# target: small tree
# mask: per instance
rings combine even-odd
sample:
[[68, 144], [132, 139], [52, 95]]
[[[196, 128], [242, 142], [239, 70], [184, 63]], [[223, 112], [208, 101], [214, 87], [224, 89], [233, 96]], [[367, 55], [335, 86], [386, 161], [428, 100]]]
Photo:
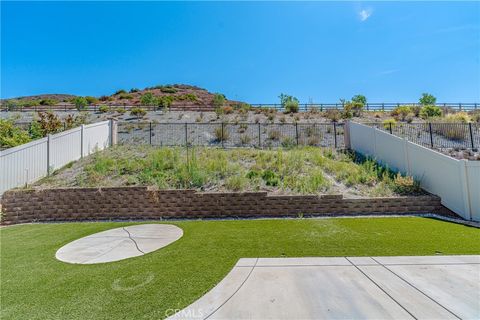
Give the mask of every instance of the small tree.
[[299, 101], [296, 97], [289, 95], [281, 93], [279, 96], [282, 107], [284, 108], [287, 113], [295, 113], [299, 111]]
[[362, 105], [366, 105], [367, 101], [367, 99], [364, 95], [358, 94], [354, 96], [353, 96], [351, 100], [354, 103], [361, 103]]
[[422, 105], [426, 106], [427, 105], [435, 105], [436, 101], [436, 97], [431, 94], [427, 93], [422, 93], [422, 95], [420, 99], [419, 98], [419, 103]]
[[88, 104], [88, 103], [85, 97], [84, 97], [79, 96], [74, 99], [74, 103], [78, 111], [85, 109], [85, 108]]

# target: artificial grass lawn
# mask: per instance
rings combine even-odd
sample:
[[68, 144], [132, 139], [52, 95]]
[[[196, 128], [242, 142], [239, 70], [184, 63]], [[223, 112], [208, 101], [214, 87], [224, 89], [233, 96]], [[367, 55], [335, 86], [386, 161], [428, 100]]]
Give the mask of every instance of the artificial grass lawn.
[[77, 223], [20, 225], [1, 229], [1, 319], [153, 319], [162, 318], [173, 309], [183, 308], [204, 294], [226, 275], [240, 257], [361, 256], [460, 254], [480, 254], [480, 229], [424, 218], [406, 218], [304, 219], [217, 221], [191, 221], [171, 222], [184, 230], [184, 236], [176, 242], [162, 249], [144, 256], [111, 263], [94, 265], [73, 265], [57, 261], [54, 256], [57, 249], [71, 241], [87, 235], [108, 229], [133, 224], [129, 223]]

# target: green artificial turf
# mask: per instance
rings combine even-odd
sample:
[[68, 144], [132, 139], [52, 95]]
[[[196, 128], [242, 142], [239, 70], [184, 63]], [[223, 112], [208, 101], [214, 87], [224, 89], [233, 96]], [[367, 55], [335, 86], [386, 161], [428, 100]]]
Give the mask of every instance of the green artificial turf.
[[55, 260], [55, 250], [71, 241], [90, 234], [112, 228], [128, 225], [133, 223], [77, 223], [20, 225], [1, 229], [1, 319], [156, 319], [163, 318], [174, 309], [183, 308], [204, 294], [223, 278], [240, 257], [360, 256], [464, 254], [480, 254], [480, 229], [424, 218], [375, 218], [331, 219], [246, 220], [234, 221], [185, 221], [172, 223], [184, 229], [184, 236], [176, 242], [162, 249], [144, 256], [111, 263], [94, 265], [72, 265]]

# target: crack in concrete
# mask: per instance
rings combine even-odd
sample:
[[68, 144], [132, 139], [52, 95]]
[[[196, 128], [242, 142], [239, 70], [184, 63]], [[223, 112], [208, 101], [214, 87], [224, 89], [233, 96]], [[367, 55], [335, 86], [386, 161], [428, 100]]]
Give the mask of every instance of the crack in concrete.
[[128, 230], [124, 227], [122, 229], [127, 233], [130, 240], [132, 240], [135, 245], [136, 249], [143, 254], [145, 254], [145, 252], [140, 249], [137, 243], [132, 237]]
[[246, 277], [240, 285], [224, 302], [212, 312], [207, 316], [203, 319], [205, 320], [208, 319], [213, 315], [229, 301], [235, 295], [236, 295], [239, 290], [243, 287], [246, 282], [250, 277], [253, 271], [257, 265], [259, 258], [256, 258], [255, 262], [252, 268]]

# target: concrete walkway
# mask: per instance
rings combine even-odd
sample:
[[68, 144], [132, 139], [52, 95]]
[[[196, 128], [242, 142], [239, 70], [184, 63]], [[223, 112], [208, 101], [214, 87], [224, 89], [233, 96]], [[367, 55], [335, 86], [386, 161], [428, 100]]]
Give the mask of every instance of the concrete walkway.
[[173, 225], [165, 224], [143, 224], [112, 229], [87, 236], [69, 243], [61, 248], [56, 253], [56, 258], [64, 262], [79, 264], [90, 264], [110, 262], [126, 259], [132, 257], [140, 256], [159, 249], [179, 239], [183, 234], [183, 230]]
[[230, 273], [212, 290], [188, 307], [176, 313], [171, 319], [423, 319], [480, 319], [480, 256], [418, 256], [416, 257], [344, 257], [322, 258], [250, 258], [240, 259]]

